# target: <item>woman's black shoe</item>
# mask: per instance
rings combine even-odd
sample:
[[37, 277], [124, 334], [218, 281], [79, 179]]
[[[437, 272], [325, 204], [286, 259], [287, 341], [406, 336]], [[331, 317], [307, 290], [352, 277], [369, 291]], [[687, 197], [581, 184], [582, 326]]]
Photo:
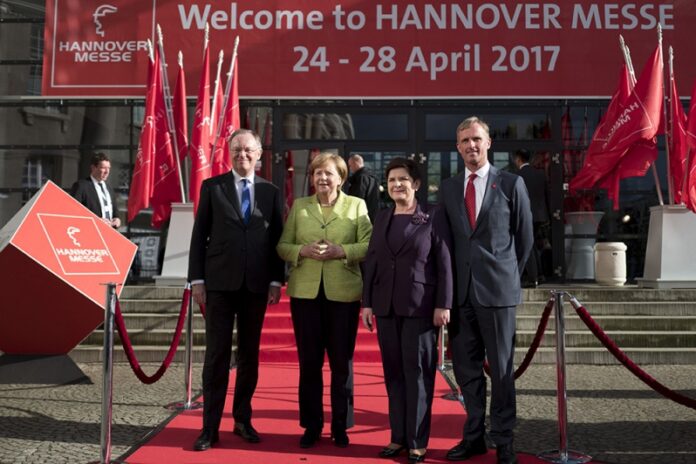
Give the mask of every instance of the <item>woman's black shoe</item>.
[[405, 448], [404, 446], [401, 446], [397, 448], [391, 448], [388, 446], [382, 449], [378, 454], [379, 457], [384, 458], [389, 458], [394, 457], [400, 454]]
[[416, 454], [411, 451], [409, 451], [408, 459], [408, 463], [410, 464], [414, 464], [424, 462], [426, 457], [426, 453], [420, 454]]
[[309, 448], [313, 446], [317, 442], [318, 442], [321, 436], [321, 431], [307, 428], [301, 438], [299, 443], [301, 448]]

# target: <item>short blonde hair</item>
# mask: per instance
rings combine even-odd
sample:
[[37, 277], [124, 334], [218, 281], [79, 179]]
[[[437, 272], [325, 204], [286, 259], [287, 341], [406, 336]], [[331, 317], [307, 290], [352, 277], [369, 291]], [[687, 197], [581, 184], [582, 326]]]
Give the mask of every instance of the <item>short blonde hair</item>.
[[468, 129], [475, 124], [480, 125], [490, 140], [490, 130], [488, 124], [476, 116], [471, 116], [460, 123], [457, 128], [456, 133], [457, 138], [459, 133], [464, 130]]
[[330, 162], [335, 164], [337, 172], [341, 178], [341, 182], [339, 188], [345, 183], [348, 175], [348, 168], [342, 157], [336, 154], [328, 152], [323, 152], [316, 156], [311, 162], [309, 166], [309, 172], [310, 176], [314, 176], [314, 171], [319, 168], [324, 166]]

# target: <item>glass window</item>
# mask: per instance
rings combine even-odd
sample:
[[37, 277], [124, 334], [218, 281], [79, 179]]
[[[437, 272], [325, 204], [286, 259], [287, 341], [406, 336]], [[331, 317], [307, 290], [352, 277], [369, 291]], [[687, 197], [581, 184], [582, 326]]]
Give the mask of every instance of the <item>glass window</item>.
[[[482, 114], [478, 116], [489, 125], [491, 138], [495, 140], [526, 140], [551, 139], [552, 133], [551, 115], [548, 111], [522, 114]], [[426, 114], [426, 140], [455, 140], [456, 127], [465, 119], [472, 115], [469, 113], [463, 114]]]
[[364, 140], [408, 140], [408, 116], [403, 114], [323, 113], [286, 113], [283, 118], [283, 132], [286, 139], [293, 140], [351, 140], [355, 139]]

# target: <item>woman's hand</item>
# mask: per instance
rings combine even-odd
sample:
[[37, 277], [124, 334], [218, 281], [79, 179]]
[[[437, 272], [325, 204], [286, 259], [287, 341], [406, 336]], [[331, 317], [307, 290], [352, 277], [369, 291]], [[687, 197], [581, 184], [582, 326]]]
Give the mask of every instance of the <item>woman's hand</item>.
[[373, 318], [374, 320], [373, 312], [372, 308], [367, 308], [367, 307], [362, 309], [362, 313], [361, 315], [363, 324], [371, 333], [373, 330]]
[[314, 259], [319, 261], [334, 259], [341, 259], [345, 257], [345, 252], [341, 246], [325, 240], [319, 240], [303, 246], [300, 250], [300, 256], [306, 258]]
[[303, 246], [300, 250], [300, 256], [306, 258], [315, 259], [319, 260], [324, 252], [323, 250], [327, 247], [321, 245], [321, 241], [315, 241]]
[[450, 310], [445, 308], [436, 308], [434, 312], [433, 318], [433, 322], [435, 326], [440, 327], [445, 325], [449, 323], [450, 319]]
[[325, 247], [324, 252], [319, 259], [323, 260], [336, 259], [341, 259], [346, 257], [345, 252], [341, 245], [335, 244], [327, 240], [323, 240], [321, 244]]

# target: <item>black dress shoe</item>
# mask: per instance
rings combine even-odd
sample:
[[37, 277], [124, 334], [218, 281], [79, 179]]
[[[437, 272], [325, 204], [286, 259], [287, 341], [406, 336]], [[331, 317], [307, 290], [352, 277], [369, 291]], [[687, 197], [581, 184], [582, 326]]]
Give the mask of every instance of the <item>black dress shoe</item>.
[[477, 455], [482, 455], [487, 453], [487, 449], [484, 438], [482, 437], [474, 440], [463, 440], [457, 445], [448, 451], [446, 456], [449, 461], [463, 461]]
[[397, 448], [390, 448], [389, 446], [385, 446], [378, 454], [378, 456], [382, 458], [391, 458], [399, 455], [405, 448], [404, 446], [400, 446]]
[[347, 433], [344, 431], [339, 431], [335, 432], [332, 432], [332, 438], [334, 442], [335, 446], [339, 447], [340, 448], [346, 448], [349, 444], [349, 439]]
[[417, 454], [412, 451], [409, 451], [408, 458], [408, 463], [410, 464], [414, 464], [422, 462], [424, 462], [426, 457], [426, 453], [421, 454]]
[[505, 444], [498, 444], [496, 451], [498, 464], [517, 464], [516, 454], [513, 447], [513, 443], [509, 443]]
[[321, 431], [315, 429], [307, 428], [301, 438], [299, 443], [301, 448], [309, 448], [313, 446], [317, 442], [318, 442], [321, 436]]
[[233, 433], [239, 436], [243, 439], [249, 443], [260, 443], [260, 437], [257, 432], [250, 423], [235, 423]]
[[211, 431], [207, 429], [204, 429], [194, 443], [193, 448], [196, 451], [203, 451], [207, 450], [215, 443], [219, 442], [219, 436], [217, 431]]

